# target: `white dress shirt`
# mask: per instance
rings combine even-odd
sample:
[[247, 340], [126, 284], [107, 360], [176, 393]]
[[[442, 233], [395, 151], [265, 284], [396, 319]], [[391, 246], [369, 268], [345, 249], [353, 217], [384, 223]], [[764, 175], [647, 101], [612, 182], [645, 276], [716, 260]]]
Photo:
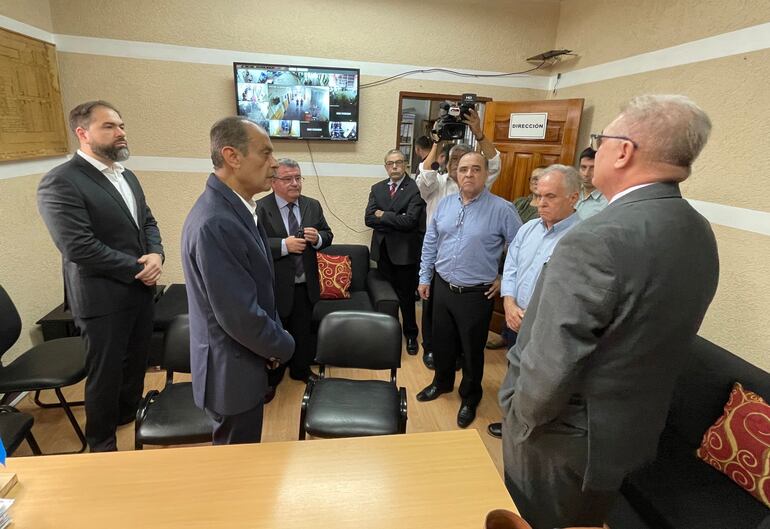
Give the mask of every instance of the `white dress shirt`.
[[111, 167], [90, 156], [78, 149], [76, 153], [88, 162], [104, 175], [111, 182], [123, 199], [135, 223], [138, 227], [138, 216], [136, 200], [131, 189], [123, 175], [125, 168], [119, 162], [114, 162]]

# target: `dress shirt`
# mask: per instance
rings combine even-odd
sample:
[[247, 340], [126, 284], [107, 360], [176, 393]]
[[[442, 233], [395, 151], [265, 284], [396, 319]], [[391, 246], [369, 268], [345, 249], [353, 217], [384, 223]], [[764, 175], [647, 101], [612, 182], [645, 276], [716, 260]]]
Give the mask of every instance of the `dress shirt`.
[[648, 186], [653, 184], [655, 182], [649, 182], [651, 183], [646, 183], [633, 186], [622, 191], [613, 196], [609, 203], [611, 204], [622, 197], [634, 191]]
[[477, 197], [467, 204], [463, 204], [461, 195], [457, 194], [444, 198], [438, 205], [431, 221], [424, 239], [420, 272], [420, 284], [430, 284], [434, 269], [445, 281], [458, 286], [472, 286], [491, 283], [497, 278], [500, 258], [504, 244], [512, 241], [522, 223], [511, 203], [493, 194], [486, 187]]
[[584, 220], [600, 212], [608, 205], [608, 201], [598, 189], [594, 189], [591, 193], [587, 195], [581, 189], [580, 197], [575, 207], [576, 210], [581, 219]]
[[76, 153], [88, 162], [104, 175], [111, 182], [123, 199], [135, 223], [138, 227], [138, 216], [136, 200], [130, 187], [123, 176], [125, 169], [120, 163], [114, 162], [112, 167], [108, 166], [78, 149]]
[[[426, 203], [426, 222], [429, 224], [440, 201], [447, 196], [460, 192], [457, 184], [454, 180], [450, 178], [448, 173], [439, 174], [436, 170], [425, 169], [422, 162], [418, 165], [418, 173], [416, 180], [421, 196]], [[488, 176], [485, 184], [487, 188], [490, 188], [500, 174], [501, 161], [499, 151], [495, 156], [488, 161]]]
[[509, 296], [514, 298], [517, 305], [523, 309], [527, 308], [543, 266], [549, 259], [557, 243], [567, 232], [581, 220], [579, 216], [573, 212], [570, 216], [555, 224], [549, 230], [542, 219], [533, 219], [523, 225], [516, 235], [512, 244], [510, 244], [505, 262], [501, 288], [501, 296]]
[[[290, 236], [295, 236], [295, 233], [290, 233], [289, 226], [289, 218], [288, 216], [290, 213], [287, 201], [275, 193], [275, 200], [282, 218], [283, 224], [289, 237]], [[300, 199], [298, 198], [293, 209], [293, 213], [300, 227], [303, 227], [300, 211], [299, 202]], [[281, 239], [281, 256], [285, 256], [289, 254], [286, 244], [285, 239]], [[319, 232], [318, 240], [316, 244], [311, 246], [317, 250], [322, 246], [322, 238]], [[302, 275], [295, 278], [295, 283], [303, 283], [307, 281], [304, 273]]]
[[231, 189], [236, 196], [240, 199], [247, 208], [253, 217], [255, 225], [258, 231], [258, 217], [256, 211], [256, 202], [252, 199], [247, 201], [238, 193]]

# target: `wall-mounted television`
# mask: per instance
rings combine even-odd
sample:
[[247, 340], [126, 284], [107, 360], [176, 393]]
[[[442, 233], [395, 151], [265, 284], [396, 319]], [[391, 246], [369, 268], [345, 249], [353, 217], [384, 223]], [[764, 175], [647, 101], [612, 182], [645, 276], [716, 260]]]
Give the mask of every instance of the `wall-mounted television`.
[[359, 89], [360, 70], [356, 69], [241, 63], [237, 62], [233, 65], [237, 113], [254, 121], [266, 129], [271, 138], [343, 141], [358, 141]]

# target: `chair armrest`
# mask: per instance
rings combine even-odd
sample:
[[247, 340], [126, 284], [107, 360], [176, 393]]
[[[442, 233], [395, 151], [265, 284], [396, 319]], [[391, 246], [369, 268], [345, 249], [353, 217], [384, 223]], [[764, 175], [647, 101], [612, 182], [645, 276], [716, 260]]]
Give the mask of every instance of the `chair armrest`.
[[367, 289], [374, 311], [390, 315], [398, 319], [398, 312], [399, 308], [397, 295], [388, 281], [382, 275], [377, 269], [371, 269], [367, 276]]
[[159, 390], [151, 390], [146, 394], [140, 402], [137, 410], [135, 422], [135, 429], [138, 433], [138, 431], [145, 419], [149, 407], [155, 399], [159, 394]]
[[400, 386], [399, 391], [400, 404], [399, 408], [400, 416], [399, 427], [400, 433], [406, 433], [406, 428], [408, 416], [407, 413], [407, 401], [406, 388]]

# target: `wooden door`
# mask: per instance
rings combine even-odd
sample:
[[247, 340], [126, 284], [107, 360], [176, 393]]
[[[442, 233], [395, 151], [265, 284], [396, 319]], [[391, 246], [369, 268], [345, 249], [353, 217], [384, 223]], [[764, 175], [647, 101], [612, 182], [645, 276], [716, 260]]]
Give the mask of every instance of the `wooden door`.
[[[577, 143], [578, 133], [584, 100], [580, 99], [529, 101], [515, 102], [487, 102], [484, 124], [484, 134], [493, 141], [497, 149], [501, 154], [501, 173], [491, 190], [496, 194], [509, 200], [529, 194], [528, 180], [533, 169], [539, 166], [557, 163], [569, 165], [573, 164]], [[545, 111], [548, 115], [544, 139], [508, 139], [510, 117], [511, 113], [534, 113]]]
[[[512, 202], [516, 198], [529, 194], [529, 178], [533, 169], [542, 166], [557, 163], [568, 165], [573, 165], [584, 100], [580, 99], [507, 102], [498, 101], [487, 103], [484, 122], [484, 135], [492, 140], [501, 155], [501, 173], [490, 191]], [[547, 112], [547, 121], [544, 139], [509, 139], [510, 115], [514, 113], [540, 113]], [[499, 296], [495, 301], [495, 306], [489, 330], [499, 333], [504, 326], [505, 321], [502, 301]]]

